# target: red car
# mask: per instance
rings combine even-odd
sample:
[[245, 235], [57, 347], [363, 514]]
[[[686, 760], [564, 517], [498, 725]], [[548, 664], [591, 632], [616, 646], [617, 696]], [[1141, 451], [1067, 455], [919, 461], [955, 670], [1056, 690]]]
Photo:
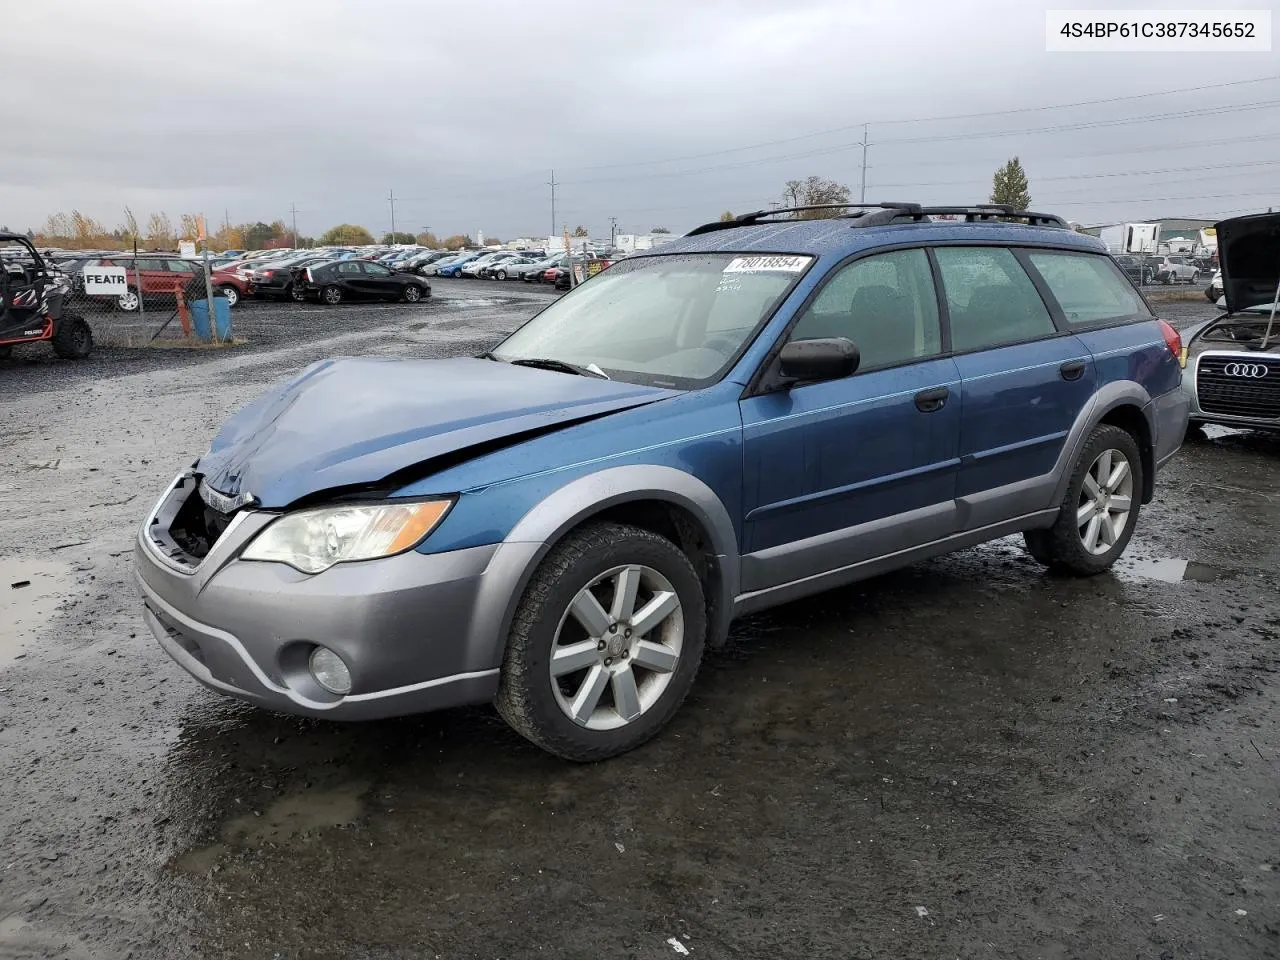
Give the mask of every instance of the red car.
[[127, 292], [116, 299], [117, 308], [128, 313], [138, 310], [140, 303], [139, 291], [145, 297], [165, 296], [173, 297], [189, 283], [198, 269], [198, 265], [190, 261], [153, 255], [148, 257], [140, 257], [135, 261], [133, 257], [101, 258], [87, 261], [83, 266], [126, 267]]
[[247, 280], [236, 271], [241, 268], [242, 264], [237, 262], [225, 264], [212, 271], [211, 278], [214, 285], [220, 289], [228, 301], [229, 306], [234, 308], [242, 298], [249, 294]]

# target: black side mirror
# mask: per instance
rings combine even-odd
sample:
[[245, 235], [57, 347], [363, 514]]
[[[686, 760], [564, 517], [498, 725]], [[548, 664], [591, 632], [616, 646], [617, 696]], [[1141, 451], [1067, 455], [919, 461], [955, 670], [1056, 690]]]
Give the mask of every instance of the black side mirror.
[[857, 370], [860, 360], [859, 349], [848, 338], [825, 338], [789, 342], [782, 348], [779, 358], [779, 374], [787, 386], [800, 382], [818, 382], [838, 379], [851, 375]]

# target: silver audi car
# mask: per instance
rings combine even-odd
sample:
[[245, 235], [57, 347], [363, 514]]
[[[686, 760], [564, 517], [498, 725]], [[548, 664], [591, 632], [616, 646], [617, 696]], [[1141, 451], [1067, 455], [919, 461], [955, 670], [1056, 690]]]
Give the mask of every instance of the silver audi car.
[[1183, 330], [1186, 358], [1183, 387], [1190, 395], [1190, 421], [1280, 431], [1280, 214], [1270, 213], [1230, 219], [1216, 225], [1224, 296], [1216, 302], [1226, 310], [1225, 314]]

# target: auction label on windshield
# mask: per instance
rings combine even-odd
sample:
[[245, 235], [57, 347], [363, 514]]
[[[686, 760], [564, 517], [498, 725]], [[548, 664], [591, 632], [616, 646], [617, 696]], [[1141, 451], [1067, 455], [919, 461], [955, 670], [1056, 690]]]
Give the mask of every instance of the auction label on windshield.
[[730, 261], [724, 269], [723, 273], [775, 271], [784, 272], [802, 272], [813, 259], [807, 256], [754, 256], [752, 257], [737, 257]]
[[1272, 11], [1267, 9], [1242, 9], [1110, 10], [1088, 9], [1084, 10], [1050, 10], [1046, 12], [1046, 51], [1051, 52], [1270, 52], [1272, 48]]

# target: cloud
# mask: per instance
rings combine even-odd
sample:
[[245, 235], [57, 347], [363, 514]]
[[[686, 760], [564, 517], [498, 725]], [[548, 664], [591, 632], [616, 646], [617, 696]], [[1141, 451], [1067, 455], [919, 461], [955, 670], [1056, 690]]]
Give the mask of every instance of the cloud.
[[[628, 231], [663, 224], [678, 230], [732, 210], [767, 206], [787, 179], [819, 174], [859, 187], [863, 122], [869, 122], [867, 198], [967, 202], [986, 199], [994, 167], [1016, 153], [1025, 161], [1035, 206], [1089, 222], [1161, 215], [1208, 215], [1273, 203], [1274, 166], [1205, 170], [1213, 164], [1280, 159], [1280, 80], [1078, 107], [1029, 109], [1276, 74], [1270, 55], [1050, 54], [1044, 52], [1044, 3], [1001, 0], [978, 2], [704, 2], [653, 0], [565, 9], [515, 3], [472, 5], [385, 0], [365, 6], [334, 0], [229, 0], [213, 5], [137, 0], [63, 2], [6, 8], [8, 75], [33, 79], [0, 146], [0, 223], [36, 227], [50, 211], [76, 209], [113, 224], [124, 210], [206, 211], [214, 219], [275, 220], [297, 203], [301, 231], [314, 234], [339, 221], [363, 223], [376, 233], [389, 229], [388, 190], [396, 190], [398, 226], [447, 233], [482, 229], [489, 235], [544, 234], [550, 228], [550, 171], [559, 180], [557, 221], [605, 232], [611, 215]], [[1182, 112], [1157, 121], [1096, 124]], [[989, 111], [1009, 111], [998, 116], [938, 119]], [[1193, 111], [1254, 103], [1260, 109]]]

